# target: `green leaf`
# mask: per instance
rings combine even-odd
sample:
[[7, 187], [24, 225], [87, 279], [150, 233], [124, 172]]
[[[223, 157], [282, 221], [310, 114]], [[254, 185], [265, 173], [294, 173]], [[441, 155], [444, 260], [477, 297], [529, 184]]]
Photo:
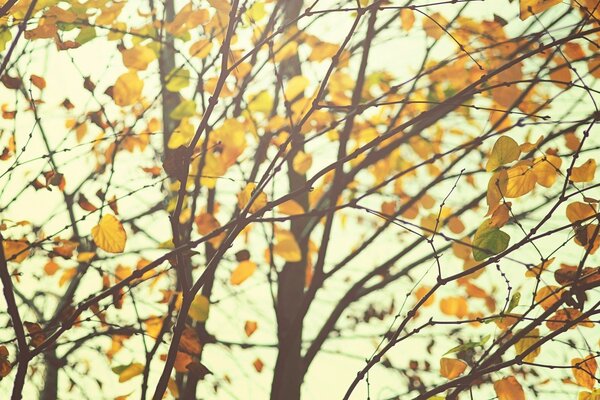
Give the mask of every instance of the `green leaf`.
[[490, 219], [486, 219], [477, 230], [474, 236], [473, 243], [473, 256], [476, 261], [481, 261], [493, 255], [495, 255], [505, 250], [508, 246], [510, 239], [509, 235], [499, 229], [492, 226]]
[[80, 30], [80, 31], [78, 35], [75, 39], [75, 43], [76, 42], [82, 45], [88, 42], [93, 39], [97, 37], [96, 31], [94, 27], [85, 27]]
[[519, 303], [521, 296], [520, 292], [517, 292], [513, 294], [510, 300], [506, 313], [510, 313], [513, 309], [519, 305]]
[[190, 73], [188, 69], [182, 68], [175, 68], [167, 75], [166, 80], [166, 89], [172, 92], [178, 92], [183, 89], [189, 86], [190, 80]]
[[188, 315], [194, 320], [199, 322], [203, 322], [208, 319], [209, 311], [209, 302], [208, 298], [202, 295], [197, 295], [191, 304]]
[[196, 103], [192, 100], [183, 100], [171, 113], [169, 117], [175, 120], [180, 120], [186, 117], [190, 117], [196, 114]]
[[503, 165], [511, 162], [517, 160], [520, 155], [520, 149], [516, 141], [507, 136], [503, 136], [498, 139], [494, 145], [486, 166], [486, 171], [490, 172]]
[[0, 31], [0, 51], [4, 51], [5, 47], [6, 49], [6, 45], [12, 38], [12, 33], [7, 29]]
[[122, 365], [116, 366], [111, 369], [115, 374], [119, 375], [130, 366], [131, 366], [131, 362], [130, 364], [124, 365]]
[[477, 342], [473, 341], [462, 344], [451, 349], [444, 354], [444, 356], [450, 354], [470, 349], [482, 346], [489, 340], [491, 336], [489, 335], [485, 335], [481, 340]]

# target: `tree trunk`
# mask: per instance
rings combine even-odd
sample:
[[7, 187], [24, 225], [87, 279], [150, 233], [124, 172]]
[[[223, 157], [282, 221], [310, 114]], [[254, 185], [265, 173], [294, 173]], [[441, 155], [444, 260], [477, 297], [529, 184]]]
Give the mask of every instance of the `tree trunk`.
[[[292, 326], [300, 308], [304, 292], [308, 247], [308, 237], [303, 237], [302, 233], [306, 225], [305, 218], [291, 220], [291, 231], [300, 247], [302, 256], [300, 262], [286, 262], [278, 278], [277, 303], [278, 341], [278, 355], [274, 371], [271, 392], [271, 400], [295, 400], [300, 399], [303, 379], [302, 340], [302, 323]], [[305, 186], [307, 176], [296, 173], [292, 166], [292, 161], [296, 153], [304, 149], [303, 142], [293, 140], [288, 161], [288, 175], [290, 191], [294, 191]], [[300, 58], [296, 55], [281, 63], [279, 67], [281, 76], [285, 79], [301, 74]], [[285, 22], [288, 23], [299, 16], [303, 4], [302, 0], [294, 0], [286, 1], [282, 0], [285, 14]], [[296, 200], [304, 209], [308, 209], [308, 193], [304, 192]], [[292, 129], [292, 134], [300, 134]]]

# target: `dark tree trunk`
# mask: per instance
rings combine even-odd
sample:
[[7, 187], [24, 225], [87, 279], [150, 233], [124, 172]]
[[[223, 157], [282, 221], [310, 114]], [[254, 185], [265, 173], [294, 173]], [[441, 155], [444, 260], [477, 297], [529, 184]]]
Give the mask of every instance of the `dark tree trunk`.
[[[291, 220], [291, 231], [300, 247], [303, 258], [298, 262], [286, 262], [278, 278], [277, 303], [278, 341], [279, 350], [272, 383], [271, 400], [296, 400], [301, 398], [301, 388], [304, 376], [302, 354], [302, 322], [297, 323], [296, 319], [301, 305], [304, 292], [308, 247], [308, 237], [303, 237], [303, 232], [306, 225], [306, 220], [302, 218]], [[306, 185], [306, 176], [296, 173], [292, 166], [292, 161], [295, 154], [304, 149], [303, 142], [292, 140], [291, 153], [288, 157], [288, 175], [290, 191], [294, 191]], [[300, 58], [296, 55], [280, 63], [279, 72], [284, 80], [301, 74]], [[303, 4], [302, 0], [281, 1], [284, 8], [286, 24], [299, 16]], [[304, 193], [296, 199], [304, 209], [308, 209], [308, 193]], [[300, 134], [293, 129], [291, 134]]]

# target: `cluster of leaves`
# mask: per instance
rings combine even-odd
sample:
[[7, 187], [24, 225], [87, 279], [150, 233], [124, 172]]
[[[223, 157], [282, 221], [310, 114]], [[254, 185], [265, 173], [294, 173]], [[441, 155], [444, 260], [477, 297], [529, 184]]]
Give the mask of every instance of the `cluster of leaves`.
[[[584, 400], [599, 398], [594, 329], [600, 309], [597, 251], [600, 246], [597, 187], [596, 79], [600, 77], [600, 3], [596, 0], [580, 0], [571, 6], [555, 0], [502, 1], [506, 16], [481, 17], [475, 1], [401, 4], [384, 0], [326, 2], [217, 0], [148, 2], [23, 0], [0, 6], [0, 76], [2, 99], [0, 174], [1, 247], [0, 270], [7, 312], [0, 320], [0, 375], [15, 399], [41, 380], [44, 399], [56, 397], [68, 379], [67, 391], [86, 394], [89, 382], [116, 399], [148, 395], [193, 398], [198, 386], [222, 396], [240, 389], [240, 382], [269, 386], [272, 399], [297, 398], [307, 370], [333, 370], [317, 356], [324, 352], [337, 354], [342, 384], [330, 389], [349, 398], [359, 386], [370, 393], [374, 375], [394, 384], [394, 395], [427, 399], [456, 398], [463, 392], [514, 400], [560, 390]], [[416, 56], [409, 60], [382, 61], [388, 49], [412, 44]], [[341, 27], [330, 39], [324, 27], [333, 21]], [[342, 356], [360, 359], [350, 366]]]

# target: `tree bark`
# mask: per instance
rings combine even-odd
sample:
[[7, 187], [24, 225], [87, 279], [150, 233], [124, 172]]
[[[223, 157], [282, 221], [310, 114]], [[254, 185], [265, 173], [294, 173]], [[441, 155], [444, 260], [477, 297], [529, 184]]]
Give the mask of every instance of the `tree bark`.
[[[302, 256], [301, 260], [297, 262], [286, 262], [278, 278], [277, 303], [276, 309], [278, 328], [278, 355], [274, 371], [271, 392], [271, 400], [296, 400], [301, 398], [301, 388], [304, 376], [302, 354], [302, 323], [293, 326], [296, 317], [300, 309], [304, 292], [308, 247], [308, 237], [303, 237], [303, 232], [307, 222], [304, 218], [291, 220], [291, 231], [300, 247]], [[296, 173], [293, 168], [292, 163], [295, 154], [304, 149], [303, 140], [292, 140], [291, 152], [288, 156], [288, 176], [290, 191], [294, 191], [306, 185], [306, 176]], [[279, 64], [280, 73], [284, 79], [301, 74], [301, 63], [297, 54]], [[303, 4], [303, 0], [294, 0], [286, 1], [282, 0], [286, 24], [299, 16]], [[295, 200], [305, 209], [308, 210], [308, 193], [305, 192]], [[292, 134], [301, 135], [292, 126]]]

